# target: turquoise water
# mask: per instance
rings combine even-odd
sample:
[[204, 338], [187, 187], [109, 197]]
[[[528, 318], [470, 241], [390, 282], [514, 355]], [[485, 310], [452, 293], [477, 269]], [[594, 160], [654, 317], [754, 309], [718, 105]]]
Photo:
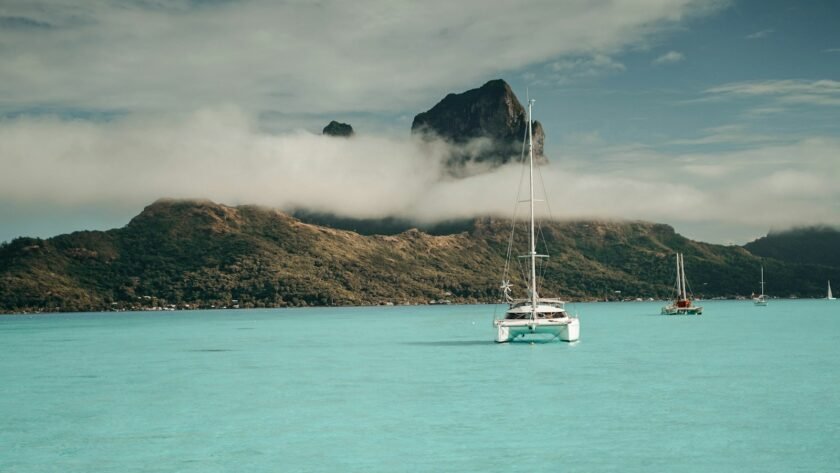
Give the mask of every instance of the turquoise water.
[[79, 314], [0, 317], [0, 471], [5, 472], [519, 472], [735, 472], [840, 471], [840, 301], [771, 301], [769, 307], [755, 307], [749, 302], [706, 302], [702, 317], [658, 317], [659, 303], [580, 303], [582, 341], [575, 344], [493, 344], [492, 306], [457, 306]]

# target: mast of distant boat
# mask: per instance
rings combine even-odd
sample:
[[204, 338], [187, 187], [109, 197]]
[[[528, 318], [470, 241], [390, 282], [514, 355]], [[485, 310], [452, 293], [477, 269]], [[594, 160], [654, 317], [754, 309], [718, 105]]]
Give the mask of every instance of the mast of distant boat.
[[763, 300], [765, 293], [765, 284], [763, 274], [763, 266], [761, 266], [761, 297]]
[[680, 265], [680, 253], [676, 253], [676, 271], [678, 300], [682, 299], [682, 281]]
[[531, 319], [535, 321], [537, 312], [537, 303], [538, 297], [536, 283], [536, 253], [535, 232], [534, 189], [533, 160], [532, 125], [532, 107], [534, 100], [528, 98], [528, 133], [529, 165], [530, 197], [529, 199], [530, 211], [530, 230], [529, 234], [530, 258], [531, 299], [532, 310], [531, 313]]
[[681, 282], [681, 291], [679, 295], [680, 300], [685, 300], [685, 293], [686, 293], [684, 273], [683, 259], [683, 255], [681, 252], [678, 256], [679, 269], [679, 275]]
[[679, 284], [678, 290], [680, 293], [679, 295], [681, 300], [687, 300], [687, 286], [684, 267], [684, 256], [682, 253], [678, 253], [678, 277], [680, 281]]

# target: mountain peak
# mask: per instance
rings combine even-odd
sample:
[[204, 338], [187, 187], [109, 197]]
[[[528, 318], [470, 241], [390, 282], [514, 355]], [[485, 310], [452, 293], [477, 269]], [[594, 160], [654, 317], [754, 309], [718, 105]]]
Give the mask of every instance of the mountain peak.
[[322, 130], [322, 134], [330, 136], [345, 137], [349, 137], [355, 134], [351, 124], [343, 123], [333, 120]]
[[[447, 163], [450, 173], [457, 175], [471, 174], [466, 168], [471, 164], [481, 164], [483, 169], [491, 169], [507, 163], [516, 158], [521, 150], [520, 144], [526, 133], [527, 123], [527, 112], [507, 82], [501, 79], [496, 79], [487, 82], [480, 87], [457, 94], [451, 92], [429, 110], [415, 116], [412, 126], [412, 133], [441, 138], [455, 145], [465, 145], [475, 140], [482, 140], [477, 149], [464, 149], [454, 153]], [[536, 120], [533, 125], [535, 155], [540, 162], [547, 161], [543, 155], [544, 141], [544, 129]]]

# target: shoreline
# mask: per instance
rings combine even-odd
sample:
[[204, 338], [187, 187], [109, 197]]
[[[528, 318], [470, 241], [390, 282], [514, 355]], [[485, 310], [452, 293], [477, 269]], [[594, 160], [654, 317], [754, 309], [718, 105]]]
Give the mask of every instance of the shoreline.
[[[142, 307], [126, 307], [103, 309], [69, 310], [61, 310], [61, 308], [14, 311], [0, 309], [0, 316], [63, 314], [96, 313], [120, 313], [165, 312], [235, 310], [274, 309], [313, 309], [336, 308], [374, 308], [435, 306], [448, 305], [456, 306], [475, 305], [503, 305], [507, 303], [502, 301], [490, 302], [482, 302], [446, 301], [448, 302], [422, 303], [391, 303], [344, 305], [308, 305], [292, 306], [288, 305], [276, 306], [228, 306], [216, 307], [191, 304]], [[596, 299], [570, 299], [563, 302], [569, 304], [586, 303], [667, 303], [672, 299], [636, 298], [610, 300]], [[717, 297], [692, 299], [696, 302], [705, 301], [752, 301], [750, 297], [737, 296], [735, 297]], [[823, 300], [825, 297], [768, 297], [770, 301], [791, 300]]]

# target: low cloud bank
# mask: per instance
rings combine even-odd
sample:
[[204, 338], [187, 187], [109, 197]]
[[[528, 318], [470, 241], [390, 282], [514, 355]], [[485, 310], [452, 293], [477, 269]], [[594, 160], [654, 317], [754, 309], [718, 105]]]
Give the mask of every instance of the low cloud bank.
[[[24, 118], [0, 122], [0, 199], [18, 206], [80, 208], [141, 206], [161, 197], [206, 198], [228, 204], [257, 204], [287, 209], [302, 208], [356, 218], [402, 217], [424, 223], [481, 215], [511, 216], [521, 179], [528, 177], [517, 164], [463, 179], [448, 178], [441, 167], [452, 150], [444, 143], [402, 138], [359, 135], [351, 139], [332, 138], [303, 131], [279, 135], [265, 133], [249, 115], [236, 108], [207, 109], [182, 118], [143, 118], [135, 116], [104, 123], [47, 118]], [[642, 147], [603, 147], [551, 159], [551, 165], [540, 168], [538, 174], [548, 191], [548, 206], [554, 218], [638, 219], [677, 224], [762, 228], [840, 222], [840, 186], [835, 186], [840, 176], [839, 139], [813, 138], [794, 143], [714, 154], [666, 154]]]

